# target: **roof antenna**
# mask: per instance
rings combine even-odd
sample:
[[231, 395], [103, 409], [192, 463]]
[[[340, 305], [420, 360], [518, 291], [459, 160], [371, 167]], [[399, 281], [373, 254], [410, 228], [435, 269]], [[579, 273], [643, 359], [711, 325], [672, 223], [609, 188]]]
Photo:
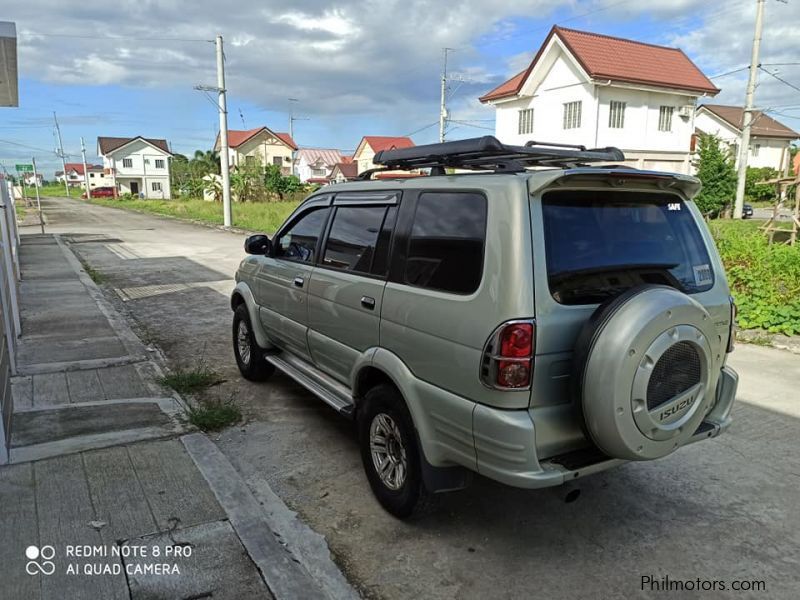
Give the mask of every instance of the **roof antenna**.
[[242, 121], [243, 129], [247, 129], [245, 124], [245, 120], [243, 114], [241, 110], [241, 108], [238, 109], [238, 110], [241, 121]]

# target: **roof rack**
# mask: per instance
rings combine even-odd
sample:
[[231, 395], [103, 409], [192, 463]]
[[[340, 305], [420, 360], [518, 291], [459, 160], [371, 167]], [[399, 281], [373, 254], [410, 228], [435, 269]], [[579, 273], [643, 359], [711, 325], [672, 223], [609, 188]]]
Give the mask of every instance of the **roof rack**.
[[430, 175], [445, 175], [445, 168], [455, 168], [499, 172], [520, 172], [531, 166], [573, 167], [592, 162], [612, 162], [625, 160], [623, 152], [615, 147], [588, 149], [584, 146], [530, 141], [523, 146], [503, 144], [492, 135], [475, 138], [404, 148], [378, 151], [373, 159], [374, 163], [383, 167], [361, 173], [359, 179], [369, 179], [374, 172], [392, 170], [432, 169]]

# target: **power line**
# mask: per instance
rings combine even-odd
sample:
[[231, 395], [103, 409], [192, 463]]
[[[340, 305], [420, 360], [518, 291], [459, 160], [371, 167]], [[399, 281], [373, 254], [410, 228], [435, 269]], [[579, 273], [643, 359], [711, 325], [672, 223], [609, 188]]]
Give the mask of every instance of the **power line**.
[[411, 132], [412, 133], [408, 133], [403, 137], [409, 137], [413, 135], [421, 132], [434, 126], [439, 124], [439, 121], [434, 121], [436, 122], [431, 123]]
[[764, 72], [768, 74], [774, 78], [795, 90], [800, 92], [800, 87], [797, 86], [783, 79], [777, 75], [765, 69], [759, 65], [759, 69]]
[[738, 68], [730, 71], [719, 74], [709, 77], [709, 79], [714, 79], [722, 77], [736, 73], [742, 71], [746, 70], [750, 67], [749, 66], [745, 66], [745, 67]]
[[153, 37], [131, 36], [103, 36], [59, 33], [24, 31], [18, 34], [23, 37], [27, 36], [32, 37], [49, 37], [75, 39], [89, 39], [94, 41], [101, 40], [117, 41], [121, 40], [142, 41], [179, 42], [206, 42], [213, 43], [216, 41], [212, 39], [184, 38], [172, 37]]

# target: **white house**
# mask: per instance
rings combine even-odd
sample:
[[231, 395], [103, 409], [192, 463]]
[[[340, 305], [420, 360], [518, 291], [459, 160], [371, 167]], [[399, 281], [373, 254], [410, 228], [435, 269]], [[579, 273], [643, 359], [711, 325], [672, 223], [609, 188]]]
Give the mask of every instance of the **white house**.
[[[264, 167], [268, 164], [273, 164], [281, 167], [281, 171], [285, 176], [292, 173], [293, 154], [298, 148], [289, 134], [281, 132], [274, 132], [265, 126], [249, 130], [228, 130], [229, 163], [232, 168], [242, 165], [256, 164]], [[214, 151], [219, 151], [221, 147], [218, 133], [214, 147]]]
[[43, 182], [43, 176], [41, 173], [37, 173], [35, 177], [33, 172], [26, 172], [21, 176], [26, 186], [33, 186], [37, 184], [37, 181], [39, 186], [42, 186]]
[[[791, 141], [800, 138], [799, 134], [761, 111], [754, 111], [752, 123], [747, 164], [752, 167], [769, 167], [781, 172], [789, 166], [791, 160], [790, 147]], [[698, 108], [695, 123], [697, 133], [711, 134], [720, 138], [731, 150], [738, 166], [741, 143], [741, 130], [744, 112], [743, 107], [705, 104]]]
[[680, 49], [672, 48], [554, 26], [527, 68], [480, 98], [481, 102], [495, 107], [496, 135], [504, 143], [523, 144], [529, 140], [583, 145], [589, 147], [616, 146], [624, 151], [627, 164], [647, 169], [667, 170], [688, 173], [690, 169], [690, 147], [694, 130], [695, 105], [699, 97], [715, 96], [719, 90]]
[[[82, 163], [66, 163], [66, 175], [61, 171], [56, 171], [56, 182], [63, 183], [66, 177], [67, 184], [71, 187], [76, 187], [85, 188], [84, 167]], [[114, 182], [111, 173], [106, 171], [102, 165], [87, 165], [87, 169], [89, 176], [89, 182], [90, 188], [103, 187], [114, 187]]]
[[322, 149], [302, 148], [297, 151], [295, 159], [295, 173], [301, 182], [318, 183], [327, 183], [335, 165], [344, 161], [341, 152], [335, 149]]
[[170, 159], [172, 155], [165, 140], [145, 138], [138, 136], [131, 138], [107, 137], [98, 137], [98, 155], [102, 157], [104, 167], [111, 176], [113, 186], [117, 188], [120, 194], [131, 194], [153, 199], [170, 199]]
[[377, 152], [384, 150], [406, 148], [415, 146], [414, 142], [408, 136], [364, 136], [359, 143], [353, 155], [352, 160], [358, 166], [357, 173], [362, 173], [367, 170], [377, 167], [372, 161]]

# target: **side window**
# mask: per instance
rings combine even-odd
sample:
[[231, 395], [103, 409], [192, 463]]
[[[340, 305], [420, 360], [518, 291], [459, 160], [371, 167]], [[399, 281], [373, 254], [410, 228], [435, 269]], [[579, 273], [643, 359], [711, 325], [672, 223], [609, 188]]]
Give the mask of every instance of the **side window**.
[[453, 293], [466, 294], [474, 292], [480, 284], [483, 267], [483, 256], [487, 214], [486, 198], [482, 194], [467, 192], [434, 193], [434, 192], [420, 194], [410, 237], [404, 279], [407, 284]]
[[315, 250], [329, 211], [329, 207], [322, 207], [311, 211], [303, 215], [275, 241], [275, 257], [311, 263], [315, 261]]
[[377, 244], [387, 210], [387, 206], [341, 206], [336, 209], [324, 252], [323, 265], [335, 268], [366, 273], [370, 271]]

